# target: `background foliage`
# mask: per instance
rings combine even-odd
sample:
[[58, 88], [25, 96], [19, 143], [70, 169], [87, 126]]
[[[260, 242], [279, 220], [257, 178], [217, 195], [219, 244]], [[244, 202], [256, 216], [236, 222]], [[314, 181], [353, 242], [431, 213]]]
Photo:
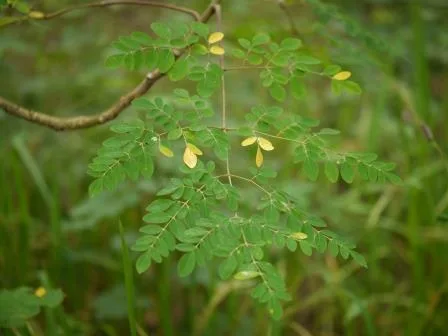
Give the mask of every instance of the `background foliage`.
[[[268, 322], [265, 310], [250, 299], [250, 283], [233, 280], [221, 282], [207, 270], [199, 269], [190, 278], [178, 279], [174, 255], [142, 276], [129, 278], [130, 262], [122, 252], [135, 241], [147, 205], [177, 171], [177, 164], [167, 159], [157, 159], [158, 178], [123, 185], [116, 191], [88, 199], [87, 188], [91, 180], [85, 170], [109, 132], [107, 126], [73, 132], [58, 133], [0, 114], [1, 185], [0, 202], [0, 286], [5, 289], [46, 287], [62, 289], [65, 297], [62, 305], [52, 309], [60, 294], [57, 290], [51, 303], [35, 303], [27, 309], [31, 317], [42, 305], [43, 311], [24, 326], [2, 331], [15, 334], [121, 335], [129, 333], [126, 293], [135, 290], [139, 334], [177, 335], [182, 334], [264, 334], [266, 330], [279, 335], [442, 335], [446, 329], [448, 276], [444, 262], [446, 258], [448, 189], [446, 151], [448, 42], [446, 32], [448, 7], [441, 1], [410, 2], [395, 0], [331, 1], [304, 0], [278, 3], [274, 1], [236, 1], [223, 4], [224, 31], [230, 44], [264, 31], [278, 41], [292, 35], [301, 39], [308, 50], [320, 58], [349, 69], [364, 90], [362, 96], [334, 95], [328, 82], [315, 77], [307, 81], [305, 100], [286, 99], [286, 108], [297, 110], [302, 116], [320, 119], [323, 126], [342, 130], [337, 147], [349, 151], [373, 151], [385, 160], [396, 162], [404, 182], [402, 186], [371, 184], [356, 180], [349, 188], [343, 181], [331, 185], [323, 176], [310, 183], [297, 165], [286, 165], [284, 152], [281, 147], [269, 154], [279, 173], [275, 183], [297, 196], [301, 206], [323, 217], [332, 228], [355, 241], [368, 262], [367, 271], [355, 263], [335, 259], [330, 255], [305, 256], [300, 253], [276, 252], [276, 265], [286, 277], [287, 288], [294, 298], [284, 306], [285, 316], [279, 323]], [[111, 70], [104, 66], [105, 59], [114, 52], [110, 45], [118, 36], [137, 31], [148, 31], [154, 20], [190, 20], [184, 15], [153, 8], [113, 7], [79, 12], [46, 22], [34, 22], [1, 27], [0, 52], [1, 96], [56, 115], [94, 114], [141, 80], [142, 71]], [[273, 104], [272, 96], [259, 85], [258, 74], [229, 74], [231, 118], [228, 123], [235, 126], [255, 104]], [[165, 96], [177, 86], [163, 79], [150, 91], [150, 96]], [[45, 0], [29, 4], [37, 9], [57, 9], [71, 2]], [[253, 163], [254, 153], [239, 150], [240, 157], [232, 159], [243, 167]], [[189, 1], [180, 3], [200, 10], [208, 5], [207, 1]], [[131, 108], [120, 116], [121, 121], [138, 116], [142, 111]], [[32, 294], [32, 289], [20, 289], [7, 295], [18, 297]], [[247, 190], [245, 197], [255, 202], [255, 191]], [[122, 221], [124, 234], [120, 236], [117, 217]]]

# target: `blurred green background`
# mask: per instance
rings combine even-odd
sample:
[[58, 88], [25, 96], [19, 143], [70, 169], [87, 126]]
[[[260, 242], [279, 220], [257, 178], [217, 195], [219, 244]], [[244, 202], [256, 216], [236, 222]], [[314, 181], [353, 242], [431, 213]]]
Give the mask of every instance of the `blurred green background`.
[[[331, 227], [356, 241], [370, 268], [361, 269], [353, 263], [318, 255], [309, 258], [299, 253], [276, 252], [275, 261], [285, 275], [294, 300], [286, 305], [284, 320], [272, 325], [262, 307], [257, 307], [241, 284], [217, 282], [216, 274], [200, 270], [184, 281], [178, 278], [173, 257], [140, 276], [134, 276], [139, 335], [265, 335], [268, 329], [274, 335], [447, 335], [448, 325], [448, 89], [448, 4], [445, 0], [306, 0], [284, 1], [266, 0], [248, 1], [223, 1], [224, 30], [229, 48], [241, 37], [250, 37], [259, 32], [269, 33], [274, 40], [294, 35], [302, 39], [307, 49], [320, 58], [338, 64], [351, 71], [364, 90], [362, 96], [334, 96], [328, 83], [318, 78], [309, 78], [307, 98], [300, 102], [287, 98], [286, 107], [300, 114], [320, 119], [321, 126], [341, 129], [338, 148], [376, 152], [382, 160], [396, 162], [403, 186], [369, 184], [358, 180], [349, 186], [341, 182], [335, 186], [322, 179], [309, 183], [280, 150], [275, 158], [279, 174], [278, 185], [300, 196], [305, 207], [326, 219]], [[158, 189], [176, 173], [179, 162], [159, 159], [154, 179], [123, 185], [118, 191], [90, 199], [86, 194], [90, 179], [86, 174], [87, 165], [108, 134], [108, 125], [78, 131], [58, 132], [14, 118], [0, 111], [0, 288], [52, 286], [63, 290], [65, 297], [62, 306], [45, 312], [29, 322], [26, 328], [0, 331], [2, 335], [129, 335], [118, 222], [122, 221], [129, 244], [134, 241], [144, 209]], [[187, 15], [162, 9], [125, 6], [80, 11], [48, 21], [34, 21], [0, 27], [0, 95], [27, 107], [58, 116], [97, 114], [139, 83], [144, 73], [107, 69], [103, 62], [111, 52], [110, 43], [118, 37], [137, 30], [147, 32], [154, 20], [191, 20]], [[256, 103], [274, 103], [254, 72], [232, 73], [228, 75], [230, 123], [234, 125]], [[76, 2], [63, 0], [28, 1], [35, 10], [53, 11]], [[168, 95], [175, 86], [164, 78], [149, 92], [149, 96]], [[209, 4], [205, 0], [172, 1], [202, 11]], [[245, 165], [250, 158], [244, 154], [233, 154], [232, 161]], [[119, 116], [121, 120], [138, 116], [137, 111], [131, 107]]]

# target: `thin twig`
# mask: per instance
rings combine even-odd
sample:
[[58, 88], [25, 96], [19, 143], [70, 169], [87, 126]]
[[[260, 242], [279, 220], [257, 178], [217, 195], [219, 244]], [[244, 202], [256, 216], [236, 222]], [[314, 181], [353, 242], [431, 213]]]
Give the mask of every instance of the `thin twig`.
[[[226, 95], [225, 76], [224, 72], [221, 76], [221, 86], [222, 108], [222, 128], [226, 131]], [[217, 21], [217, 30], [222, 32], [222, 15], [221, 6], [218, 4], [215, 5], [215, 10]], [[227, 154], [226, 163], [226, 168], [229, 184], [232, 185], [232, 180], [230, 171], [229, 154]], [[223, 71], [225, 68], [225, 57], [223, 53], [220, 57], [220, 66]]]
[[290, 11], [287, 7], [284, 2], [284, 0], [278, 0], [277, 2], [280, 8], [284, 13], [287, 18], [288, 22], [289, 22], [291, 34], [297, 37], [300, 35], [298, 30], [295, 25], [293, 16], [292, 16]]
[[[245, 181], [254, 185], [269, 196], [270, 197], [271, 197], [272, 193], [270, 192], [252, 179], [247, 178], [239, 175], [233, 174], [231, 174], [231, 177]], [[225, 174], [217, 176], [218, 178], [223, 177], [228, 177], [228, 174]]]
[[[97, 115], [89, 116], [79, 116], [63, 118], [50, 115], [32, 110], [16, 104], [0, 96], [0, 107], [9, 114], [26, 120], [38, 124], [60, 131], [81, 129], [103, 124], [114, 119], [131, 104], [133, 100], [143, 95], [159, 80], [165, 76], [156, 69], [146, 75], [140, 84], [128, 93], [124, 95], [110, 107]], [[213, 0], [199, 18], [200, 23], [208, 21], [215, 11], [215, 7], [221, 0]]]
[[157, 7], [162, 8], [169, 9], [187, 14], [191, 16], [196, 20], [199, 21], [201, 17], [199, 13], [192, 9], [167, 3], [151, 1], [141, 0], [103, 0], [105, 1], [94, 2], [71, 6], [51, 13], [43, 13], [43, 17], [39, 19], [47, 20], [64, 15], [71, 12], [83, 9], [94, 8], [98, 8], [111, 6], [118, 5], [129, 5], [144, 6]]
[[[269, 68], [263, 65], [259, 66], [255, 66], [243, 65], [241, 66], [235, 66], [223, 68], [223, 71], [227, 71], [242, 70], [246, 70], [263, 69], [267, 69]], [[273, 67], [268, 67], [271, 68]]]

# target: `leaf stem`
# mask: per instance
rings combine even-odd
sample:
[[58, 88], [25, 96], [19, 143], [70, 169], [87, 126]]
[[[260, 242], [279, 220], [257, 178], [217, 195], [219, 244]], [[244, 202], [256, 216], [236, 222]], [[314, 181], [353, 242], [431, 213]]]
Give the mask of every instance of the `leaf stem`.
[[[245, 181], [250, 183], [254, 185], [271, 197], [271, 194], [273, 194], [253, 180], [239, 175], [231, 174], [230, 173], [230, 177], [231, 177]], [[228, 174], [224, 174], [216, 177], [219, 177], [217, 178], [226, 176], [229, 177], [229, 175]]]
[[[226, 131], [226, 93], [225, 78], [224, 73], [221, 76], [221, 87], [222, 109], [222, 117], [221, 124], [225, 133]], [[217, 20], [217, 30], [222, 32], [222, 12], [220, 4], [216, 4], [214, 7]], [[233, 185], [230, 170], [229, 155], [227, 152], [226, 165], [226, 169], [228, 180], [230, 185]], [[225, 57], [223, 53], [219, 59], [221, 69], [224, 71]]]

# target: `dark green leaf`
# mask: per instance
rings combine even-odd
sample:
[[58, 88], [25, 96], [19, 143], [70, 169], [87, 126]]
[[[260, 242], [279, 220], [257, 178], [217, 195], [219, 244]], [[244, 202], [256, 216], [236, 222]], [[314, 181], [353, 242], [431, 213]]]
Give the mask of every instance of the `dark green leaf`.
[[154, 32], [154, 33], [160, 37], [160, 38], [169, 40], [171, 37], [171, 31], [169, 27], [165, 24], [160, 22], [155, 22], [151, 24], [151, 28]]
[[303, 169], [306, 176], [312, 181], [316, 181], [318, 177], [319, 173], [319, 167], [318, 163], [312, 160], [308, 159], [304, 161], [303, 165]]
[[19, 327], [25, 324], [27, 320], [38, 314], [40, 310], [38, 299], [28, 288], [20, 288], [13, 290], [0, 290], [0, 328], [10, 328]]
[[226, 280], [230, 278], [235, 271], [237, 267], [238, 263], [235, 257], [231, 256], [230, 256], [221, 263], [218, 270], [221, 279]]
[[152, 259], [151, 253], [152, 252], [148, 251], [139, 256], [136, 262], [136, 269], [139, 274], [141, 274], [143, 273], [150, 267], [151, 263], [151, 257]]
[[105, 64], [108, 67], [115, 68], [120, 66], [123, 65], [125, 56], [124, 54], [114, 54], [116, 55], [112, 55], [107, 58]]
[[162, 230], [162, 227], [161, 227], [157, 225], [145, 225], [139, 229], [140, 232], [152, 235], [157, 234]]
[[158, 213], [149, 213], [144, 216], [143, 219], [144, 222], [149, 223], [156, 224], [165, 223], [171, 219], [171, 215], [164, 213], [160, 213], [156, 212]]
[[204, 38], [207, 38], [209, 34], [209, 29], [208, 25], [201, 22], [192, 22], [190, 25], [193, 31], [200, 36]]
[[325, 164], [325, 174], [329, 181], [333, 183], [336, 183], [338, 179], [339, 175], [339, 170], [337, 164], [331, 161], [327, 161]]
[[367, 268], [367, 263], [364, 257], [360, 254], [355, 251], [350, 251], [350, 254], [353, 259], [360, 265], [366, 268]]
[[292, 51], [296, 50], [300, 48], [302, 44], [301, 40], [300, 40], [296, 38], [286, 38], [281, 42], [280, 47], [283, 49]]
[[262, 33], [257, 33], [252, 39], [252, 44], [253, 46], [257, 46], [265, 44], [269, 42], [270, 40], [270, 39], [269, 35]]
[[286, 92], [284, 88], [280, 85], [276, 83], [275, 83], [270, 87], [269, 91], [272, 97], [276, 100], [280, 102], [284, 101], [284, 100], [286, 96]]
[[296, 55], [295, 59], [297, 63], [305, 64], [310, 65], [320, 64], [321, 62], [320, 60], [314, 57], [306, 55], [300, 54], [301, 55]]
[[196, 257], [194, 252], [184, 254], [181, 258], [178, 263], [178, 273], [180, 277], [185, 277], [192, 273], [194, 269], [196, 262]]
[[173, 81], [177, 81], [183, 79], [188, 73], [189, 68], [187, 59], [183, 58], [178, 60], [171, 69], [168, 74], [169, 78]]
[[354, 176], [355, 172], [353, 166], [347, 162], [344, 162], [341, 166], [340, 173], [343, 180], [348, 183], [352, 183], [354, 179]]
[[306, 88], [302, 79], [298, 77], [293, 77], [290, 81], [290, 87], [293, 97], [298, 100], [303, 98], [306, 94]]
[[301, 240], [300, 242], [299, 240], [299, 245], [302, 251], [305, 255], [310, 256], [312, 255], [312, 246], [307, 241], [303, 240]]
[[159, 52], [158, 63], [158, 68], [161, 73], [166, 73], [173, 65], [175, 61], [175, 59], [174, 55], [171, 50], [167, 49], [163, 49]]

